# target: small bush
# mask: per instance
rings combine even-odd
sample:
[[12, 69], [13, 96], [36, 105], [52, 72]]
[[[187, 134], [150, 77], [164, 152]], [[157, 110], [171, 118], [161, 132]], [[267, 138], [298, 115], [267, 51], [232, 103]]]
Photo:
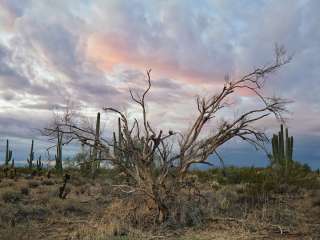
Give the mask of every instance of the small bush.
[[41, 184], [37, 181], [29, 181], [28, 185], [29, 185], [30, 188], [36, 188]]
[[313, 194], [312, 192], [313, 204], [315, 206], [319, 206], [320, 208], [320, 189], [316, 190], [314, 190]]
[[14, 203], [19, 202], [22, 198], [22, 194], [19, 192], [11, 190], [10, 190], [8, 191], [7, 191], [3, 193], [2, 194], [2, 198], [4, 202], [9, 203]]
[[18, 222], [24, 222], [27, 220], [45, 220], [49, 213], [48, 209], [45, 208], [37, 205], [29, 206], [31, 205], [23, 205], [21, 204], [17, 206], [17, 211], [15, 214], [15, 220]]
[[0, 183], [0, 188], [11, 187], [15, 185], [14, 181], [11, 179], [3, 179]]
[[42, 181], [42, 185], [47, 185], [48, 186], [55, 185], [54, 181], [53, 181], [49, 179], [46, 179]]
[[29, 195], [29, 191], [30, 192], [28, 187], [21, 187], [20, 190], [21, 194], [25, 195]]
[[86, 206], [75, 200], [69, 199], [65, 199], [63, 200], [58, 198], [54, 198], [49, 200], [50, 209], [53, 211], [60, 213], [61, 213], [67, 216], [71, 214], [79, 216], [85, 215], [89, 213], [90, 212], [87, 206]]

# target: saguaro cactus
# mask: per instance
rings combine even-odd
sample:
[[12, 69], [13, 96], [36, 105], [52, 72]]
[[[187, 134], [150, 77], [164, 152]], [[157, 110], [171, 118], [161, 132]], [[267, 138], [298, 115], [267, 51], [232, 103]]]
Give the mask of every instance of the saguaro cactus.
[[36, 167], [38, 171], [41, 171], [43, 167], [43, 164], [41, 160], [41, 155], [40, 155], [36, 163]]
[[58, 133], [57, 139], [56, 152], [55, 159], [56, 163], [55, 167], [57, 171], [61, 173], [63, 171], [62, 158], [62, 148], [63, 144], [62, 143], [63, 133], [59, 132]]
[[34, 140], [32, 140], [31, 148], [30, 149], [29, 158], [27, 159], [28, 165], [30, 169], [33, 168], [34, 153], [33, 148], [34, 150]]
[[93, 149], [91, 159], [92, 161], [91, 168], [92, 173], [94, 176], [97, 169], [99, 166], [100, 159], [98, 159], [98, 150], [100, 138], [100, 112], [98, 112], [97, 115], [96, 123], [95, 136], [95, 141]]
[[6, 142], [6, 146], [5, 161], [5, 166], [8, 167], [10, 162], [12, 159], [12, 150], [9, 149], [9, 141], [7, 138]]
[[278, 134], [274, 134], [272, 140], [272, 165], [274, 165], [278, 167], [283, 167], [286, 171], [287, 172], [289, 164], [293, 162], [293, 136], [289, 136], [288, 132], [288, 128], [286, 128], [284, 133], [284, 128], [282, 124], [281, 125], [280, 130]]
[[121, 124], [121, 120], [122, 119], [118, 118], [118, 139], [117, 141], [116, 134], [117, 133], [113, 132], [113, 143], [114, 155], [119, 158], [122, 158], [123, 156], [123, 152], [122, 154], [121, 150], [123, 143], [123, 139]]

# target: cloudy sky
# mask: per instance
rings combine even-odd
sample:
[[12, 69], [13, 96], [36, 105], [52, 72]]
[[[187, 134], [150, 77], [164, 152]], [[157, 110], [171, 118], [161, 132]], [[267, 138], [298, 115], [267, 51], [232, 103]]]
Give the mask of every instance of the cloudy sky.
[[[150, 116], [156, 126], [169, 127], [186, 127], [194, 114], [194, 100], [196, 95], [209, 95], [218, 91], [224, 83], [224, 77], [227, 73], [231, 79], [235, 79], [259, 66], [269, 63], [273, 58], [273, 50], [276, 43], [284, 45], [289, 53], [294, 55], [292, 62], [267, 79], [265, 94], [280, 96], [294, 101], [289, 107], [291, 114], [287, 116], [290, 131], [295, 137], [295, 155], [298, 160], [309, 163], [312, 167], [320, 167], [320, 17], [319, 13], [320, 1], [316, 0], [167, 0], [93, 0], [0, 0], [0, 126], [1, 154], [3, 154], [5, 139], [9, 138], [17, 160], [25, 160], [31, 138], [39, 138], [37, 129], [43, 127], [52, 116], [52, 107], [64, 105], [69, 98], [79, 106], [86, 115], [92, 116], [104, 106], [115, 106], [135, 115], [135, 109], [129, 102], [128, 88], [139, 91], [144, 85], [144, 74], [147, 68], [152, 68], [153, 86], [152, 94], [149, 98], [149, 108]], [[241, 144], [230, 144], [222, 150], [229, 163], [236, 163], [264, 165], [266, 161], [264, 156]], [[277, 129], [278, 123], [269, 119], [261, 125], [271, 132]], [[239, 95], [238, 100], [239, 105], [250, 103], [250, 97]], [[39, 153], [48, 146], [47, 142], [38, 140], [37, 146]], [[105, 113], [102, 118], [107, 126], [113, 127], [108, 117]]]

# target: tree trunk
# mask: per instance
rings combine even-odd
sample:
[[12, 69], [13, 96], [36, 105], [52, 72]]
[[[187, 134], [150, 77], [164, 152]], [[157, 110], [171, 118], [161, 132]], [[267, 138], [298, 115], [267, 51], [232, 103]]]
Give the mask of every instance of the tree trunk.
[[158, 209], [158, 214], [157, 219], [159, 223], [163, 223], [164, 222], [168, 219], [169, 215], [169, 210], [166, 204], [164, 203], [162, 194], [158, 187], [157, 188], [154, 184], [152, 187], [152, 192], [154, 197], [154, 201]]
[[164, 204], [160, 203], [159, 205], [158, 203], [158, 221], [159, 223], [163, 223], [168, 219], [169, 215], [169, 211], [168, 209]]

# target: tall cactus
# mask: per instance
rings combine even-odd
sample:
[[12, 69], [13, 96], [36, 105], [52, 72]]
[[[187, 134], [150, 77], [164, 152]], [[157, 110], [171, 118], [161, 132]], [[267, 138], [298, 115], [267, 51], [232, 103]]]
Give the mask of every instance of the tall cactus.
[[31, 148], [30, 149], [29, 158], [27, 159], [28, 165], [30, 169], [33, 168], [34, 153], [33, 148], [34, 150], [34, 140], [32, 140]]
[[100, 112], [98, 112], [97, 115], [96, 123], [95, 136], [95, 140], [93, 149], [91, 159], [92, 161], [91, 168], [92, 173], [94, 176], [99, 165], [100, 160], [98, 160], [98, 150], [100, 138]]
[[116, 157], [118, 153], [117, 144], [116, 134], [114, 131], [113, 133], [113, 153]]
[[41, 155], [40, 155], [36, 163], [36, 168], [39, 172], [40, 171], [43, 169], [43, 164], [41, 160]]
[[288, 132], [288, 128], [286, 128], [284, 133], [284, 128], [282, 124], [281, 125], [280, 130], [278, 134], [274, 134], [272, 140], [272, 165], [274, 165], [278, 167], [283, 167], [286, 171], [287, 172], [289, 164], [293, 163], [293, 136], [289, 136]]
[[122, 129], [121, 120], [121, 118], [118, 118], [118, 140], [114, 131], [113, 133], [113, 148], [114, 156], [120, 160], [125, 165], [129, 164], [128, 159], [129, 159], [129, 155], [124, 151], [123, 150], [125, 147], [125, 141]]
[[56, 170], [60, 173], [62, 173], [63, 169], [62, 160], [62, 148], [63, 144], [62, 143], [63, 137], [63, 133], [59, 132], [58, 133], [57, 139], [56, 152], [55, 159], [56, 163], [55, 166]]
[[9, 149], [9, 141], [7, 138], [6, 142], [6, 146], [5, 161], [5, 166], [8, 167], [9, 167], [10, 160], [11, 162], [12, 160], [12, 150]]
[[119, 158], [122, 158], [123, 156], [122, 151], [121, 153], [121, 149], [123, 144], [123, 136], [121, 128], [121, 120], [122, 119], [118, 118], [118, 139], [117, 141], [116, 134], [117, 133], [113, 132], [113, 141], [114, 155]]
[[14, 157], [11, 162], [11, 168], [14, 168], [15, 166], [15, 162]]

